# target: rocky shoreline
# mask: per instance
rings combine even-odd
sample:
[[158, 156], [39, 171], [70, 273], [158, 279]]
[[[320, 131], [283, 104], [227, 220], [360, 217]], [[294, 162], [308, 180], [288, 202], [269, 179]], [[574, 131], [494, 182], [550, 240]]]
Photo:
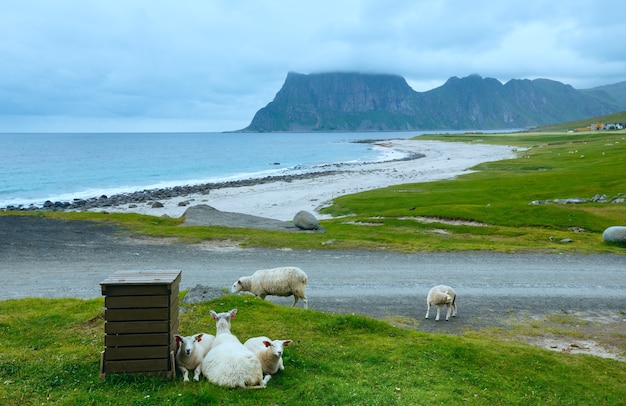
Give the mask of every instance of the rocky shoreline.
[[[366, 163], [341, 163], [339, 164], [331, 164], [320, 167], [316, 171], [294, 174], [279, 175], [220, 182], [152, 189], [148, 189], [126, 193], [117, 194], [109, 196], [103, 195], [86, 199], [75, 199], [71, 201], [47, 201], [40, 205], [10, 205], [0, 209], [0, 211], [11, 212], [17, 211], [24, 212], [47, 211], [84, 211], [96, 209], [106, 209], [107, 207], [124, 206], [131, 208], [135, 205], [151, 203], [159, 207], [159, 201], [190, 195], [208, 195], [213, 189], [246, 187], [275, 182], [291, 182], [297, 180], [310, 179], [340, 174], [346, 172], [341, 170], [342, 167], [368, 164]], [[408, 161], [425, 157], [424, 154], [414, 153], [405, 157], [387, 161], [386, 162]]]
[[270, 176], [259, 178], [252, 178], [241, 180], [170, 187], [146, 190], [117, 194], [109, 196], [103, 195], [86, 199], [75, 199], [71, 201], [47, 201], [41, 206], [32, 204], [28, 206], [19, 205], [15, 206], [11, 205], [0, 209], [4, 211], [71, 211], [104, 208], [115, 206], [144, 204], [177, 197], [182, 197], [193, 194], [208, 195], [212, 189], [244, 187], [274, 182], [289, 182], [300, 179], [306, 179], [337, 174], [342, 171], [323, 171], [321, 172], [310, 172], [301, 174]]

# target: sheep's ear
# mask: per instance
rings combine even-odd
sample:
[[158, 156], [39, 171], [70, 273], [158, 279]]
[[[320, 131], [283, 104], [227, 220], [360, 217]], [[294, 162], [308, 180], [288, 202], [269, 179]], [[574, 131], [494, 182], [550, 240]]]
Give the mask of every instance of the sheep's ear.
[[270, 341], [264, 340], [263, 343], [267, 349], [269, 347], [272, 345]]
[[230, 318], [233, 319], [234, 319], [236, 314], [237, 314], [237, 309], [233, 309], [229, 312], [230, 314]]
[[197, 334], [195, 338], [197, 342], [201, 342], [202, 341], [203, 333], [199, 333], [201, 334]]
[[218, 316], [216, 312], [212, 310], [210, 310], [210, 313], [213, 319], [217, 321], [218, 320]]
[[292, 340], [284, 340], [283, 343], [284, 346], [288, 346], [291, 342], [292, 344]]
[[182, 337], [180, 335], [176, 334], [174, 336], [177, 343], [180, 343], [182, 341]]

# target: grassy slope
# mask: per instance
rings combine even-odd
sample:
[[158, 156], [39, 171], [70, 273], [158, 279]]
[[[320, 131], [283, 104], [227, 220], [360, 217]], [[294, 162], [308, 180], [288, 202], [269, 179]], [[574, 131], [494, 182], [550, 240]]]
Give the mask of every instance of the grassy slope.
[[265, 404], [412, 404], [572, 404], [619, 404], [626, 395], [626, 369], [617, 361], [585, 356], [575, 356], [543, 350], [522, 344], [491, 339], [427, 334], [401, 329], [366, 317], [346, 315], [332, 315], [281, 306], [248, 297], [227, 296], [215, 301], [189, 306], [180, 315], [181, 334], [191, 334], [202, 331], [214, 333], [215, 328], [208, 311], [238, 308], [238, 316], [233, 322], [233, 332], [241, 338], [267, 334], [274, 338], [292, 338], [295, 342], [286, 348], [284, 358], [286, 369], [273, 378], [265, 390], [245, 391], [218, 388], [205, 381], [184, 384], [179, 376], [174, 382], [143, 376], [109, 376], [104, 382], [99, 379], [100, 352], [103, 348], [103, 300], [43, 299], [12, 300], [0, 302], [0, 404], [163, 404], [192, 405], [204, 403]]
[[[590, 198], [598, 194], [612, 197], [626, 192], [626, 178], [620, 174], [626, 173], [626, 140], [624, 131], [579, 134], [547, 134], [539, 133], [508, 135], [489, 135], [483, 134], [424, 136], [419, 139], [510, 144], [526, 148], [516, 159], [481, 164], [474, 168], [477, 172], [461, 176], [455, 180], [401, 185], [337, 198], [324, 212], [336, 215], [350, 215], [350, 226], [335, 219], [326, 227], [329, 232], [354, 227], [353, 223], [383, 225], [375, 230], [379, 244], [385, 240], [405, 238], [405, 248], [412, 250], [427, 249], [442, 250], [465, 249], [487, 249], [507, 251], [527, 250], [595, 252], [623, 252], [622, 248], [609, 246], [602, 241], [601, 234], [608, 226], [626, 224], [626, 204], [603, 203], [530, 205], [531, 201], [573, 198]], [[417, 221], [420, 217], [478, 222], [486, 226], [450, 225], [445, 220], [434, 224]], [[570, 237], [574, 243], [566, 244], [554, 242]]]
[[572, 122], [563, 123], [547, 126], [536, 127], [536, 131], [564, 131], [573, 130], [586, 127], [592, 124], [599, 123], [626, 123], [626, 111], [620, 112], [598, 117], [580, 120]]

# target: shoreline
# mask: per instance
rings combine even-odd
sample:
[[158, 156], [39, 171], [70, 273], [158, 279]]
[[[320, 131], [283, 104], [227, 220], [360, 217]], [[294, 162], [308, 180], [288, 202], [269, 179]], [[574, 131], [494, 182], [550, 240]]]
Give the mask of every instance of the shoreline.
[[515, 148], [510, 146], [396, 139], [375, 142], [371, 145], [388, 148], [402, 153], [402, 158], [378, 162], [329, 164], [307, 172], [194, 185], [177, 186], [169, 188], [145, 190], [109, 196], [94, 197], [89, 199], [75, 199], [71, 202], [47, 202], [42, 206], [15, 207], [10, 205], [1, 211], [86, 211], [127, 212], [159, 216], [180, 217], [190, 205], [207, 204], [221, 211], [235, 212], [287, 221], [291, 221], [298, 211], [305, 210], [315, 214], [319, 218], [325, 218], [316, 212], [338, 196], [407, 183], [414, 183], [450, 179], [464, 173], [468, 173], [468, 169], [482, 162], [495, 161], [515, 157]]

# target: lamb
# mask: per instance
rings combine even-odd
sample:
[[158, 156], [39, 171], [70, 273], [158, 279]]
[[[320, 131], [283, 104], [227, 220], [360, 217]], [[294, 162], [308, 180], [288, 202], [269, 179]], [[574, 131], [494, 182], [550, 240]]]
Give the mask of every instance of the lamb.
[[279, 267], [277, 268], [258, 270], [251, 275], [242, 277], [233, 284], [231, 290], [234, 293], [241, 291], [246, 291], [254, 294], [264, 300], [267, 295], [282, 296], [294, 296], [294, 301], [291, 307], [294, 307], [300, 298], [302, 299], [305, 309], [309, 308], [305, 291], [308, 280], [306, 273], [299, 268], [295, 267]]
[[451, 311], [453, 308], [453, 312], [452, 316], [455, 317], [457, 312], [456, 299], [456, 293], [453, 288], [445, 285], [437, 285], [430, 289], [427, 296], [427, 311], [425, 317], [427, 320], [429, 317], [429, 312], [432, 305], [437, 305], [437, 312], [435, 320], [439, 322], [441, 306], [445, 304], [447, 308], [446, 321], [449, 321]]
[[283, 347], [292, 343], [292, 340], [270, 340], [268, 337], [262, 336], [248, 339], [243, 345], [255, 354], [262, 364], [263, 372], [267, 374], [275, 374], [280, 370], [284, 370], [284, 366], [282, 358], [283, 351]]
[[245, 347], [230, 330], [231, 324], [231, 319], [235, 317], [238, 309], [233, 309], [228, 312], [217, 313], [211, 309], [210, 314], [216, 322], [216, 335], [211, 348], [202, 361], [202, 374], [211, 382], [220, 386], [235, 388], [264, 388], [272, 375], [264, 377], [261, 363], [254, 353]]
[[194, 375], [193, 380], [197, 382], [200, 376], [202, 361], [208, 352], [215, 337], [206, 333], [201, 333], [191, 336], [182, 336], [178, 334], [174, 335], [178, 348], [175, 357], [176, 364], [183, 376], [184, 383], [189, 381], [188, 370], [194, 370]]

